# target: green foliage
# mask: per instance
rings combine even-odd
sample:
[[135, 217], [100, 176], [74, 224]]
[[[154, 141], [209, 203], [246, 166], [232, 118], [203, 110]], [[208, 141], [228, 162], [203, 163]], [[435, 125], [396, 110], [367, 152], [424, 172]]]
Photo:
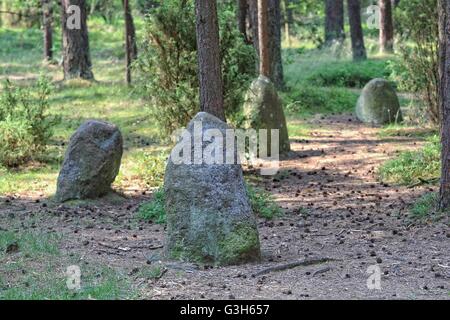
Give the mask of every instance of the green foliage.
[[291, 113], [298, 115], [308, 115], [322, 113], [339, 113], [352, 111], [358, 98], [357, 94], [346, 89], [342, 88], [326, 88], [310, 86], [300, 86], [290, 94], [288, 98], [286, 98], [287, 102], [286, 109]]
[[282, 215], [282, 211], [280, 207], [275, 203], [273, 196], [269, 193], [259, 188], [254, 187], [247, 183], [247, 193], [254, 213], [259, 216], [268, 219], [273, 219]]
[[140, 177], [148, 187], [159, 187], [163, 184], [166, 162], [168, 157], [167, 153], [163, 152], [157, 154], [153, 153], [145, 152], [136, 159]]
[[392, 62], [390, 66], [392, 73], [391, 79], [397, 82], [402, 90], [417, 93], [418, 97], [425, 102], [425, 109], [423, 113], [428, 113], [429, 118], [435, 123], [439, 122], [438, 84], [439, 82], [438, 74], [439, 48], [439, 36], [437, 0], [412, 0], [408, 1], [401, 1], [395, 12], [395, 19], [397, 23], [397, 30], [401, 37], [399, 44], [400, 60]]
[[138, 218], [146, 221], [150, 221], [154, 222], [158, 224], [165, 224], [166, 222], [165, 201], [165, 197], [163, 188], [158, 188], [154, 193], [154, 197], [151, 201], [140, 206], [137, 215]]
[[58, 118], [47, 115], [48, 103], [48, 97], [50, 93], [50, 84], [45, 78], [41, 78], [34, 87], [26, 89], [15, 87], [7, 80], [0, 96], [0, 139], [2, 143], [0, 146], [0, 164], [11, 167], [19, 165], [25, 162], [31, 158], [42, 153], [52, 134], [54, 125], [58, 122]]
[[383, 60], [365, 60], [367, 61], [356, 62], [346, 61], [337, 63], [337, 62], [323, 64], [317, 67], [313, 73], [305, 80], [312, 85], [323, 86], [346, 87], [351, 87], [362, 88], [371, 80], [375, 78], [387, 78], [390, 74], [387, 66], [387, 62]]
[[380, 168], [378, 174], [383, 181], [408, 185], [418, 182], [432, 180], [440, 177], [440, 162], [441, 146], [439, 136], [432, 136], [420, 151], [409, 151], [400, 153], [397, 157], [384, 163]]
[[[160, 129], [161, 135], [166, 137], [175, 130], [186, 125], [199, 110], [199, 86], [197, 64], [194, 1], [190, 0], [171, 0], [166, 1], [149, 15], [145, 25], [145, 36], [139, 60], [136, 65], [142, 86], [142, 94], [148, 102], [152, 116], [156, 121]], [[252, 47], [245, 44], [243, 38], [236, 27], [235, 16], [232, 4], [220, 3], [219, 13], [220, 35], [220, 46], [222, 62], [222, 71], [224, 82], [224, 95], [227, 117], [231, 120], [237, 119], [235, 115], [240, 106], [244, 92], [255, 71], [255, 55]]]

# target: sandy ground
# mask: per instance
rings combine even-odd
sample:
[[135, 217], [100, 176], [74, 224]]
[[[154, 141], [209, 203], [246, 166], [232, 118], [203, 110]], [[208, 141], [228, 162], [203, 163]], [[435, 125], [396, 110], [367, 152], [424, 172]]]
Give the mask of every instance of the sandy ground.
[[[375, 177], [376, 168], [385, 160], [395, 155], [398, 151], [417, 148], [422, 142], [416, 138], [400, 137], [378, 138], [376, 129], [360, 124], [351, 116], [335, 116], [311, 121], [316, 126], [321, 126], [326, 130], [318, 130], [305, 140], [292, 140], [292, 153], [281, 163], [281, 172], [275, 177], [264, 178], [258, 183], [274, 195], [286, 212], [284, 216], [273, 221], [259, 220], [259, 227], [263, 258], [260, 264], [217, 268], [213, 267], [171, 262], [157, 262], [164, 240], [164, 226], [136, 221], [134, 217], [139, 204], [152, 196], [140, 190], [128, 195], [124, 202], [117, 204], [107, 202], [77, 206], [58, 205], [24, 197], [0, 201], [0, 226], [6, 231], [13, 219], [21, 221], [24, 228], [38, 228], [63, 234], [63, 251], [79, 254], [85, 260], [94, 261], [117, 268], [127, 275], [143, 299], [450, 299], [450, 223], [448, 217], [432, 223], [414, 221], [408, 218], [408, 207], [424, 192], [436, 191], [435, 187], [423, 186], [411, 188], [380, 184]], [[264, 275], [254, 276], [257, 272], [271, 267], [318, 257], [329, 258], [328, 262], [270, 272]], [[166, 272], [158, 280], [139, 277], [139, 269], [159, 264]], [[368, 289], [367, 282], [370, 276], [368, 269], [381, 271], [381, 289]]]

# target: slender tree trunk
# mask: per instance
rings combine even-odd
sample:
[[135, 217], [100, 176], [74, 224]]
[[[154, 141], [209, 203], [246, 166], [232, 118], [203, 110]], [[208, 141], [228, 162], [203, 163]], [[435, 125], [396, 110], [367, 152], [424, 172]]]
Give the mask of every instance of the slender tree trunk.
[[384, 53], [390, 53], [394, 51], [394, 30], [393, 26], [392, 5], [391, 0], [379, 0], [380, 14], [380, 51]]
[[[61, 12], [62, 24], [63, 65], [64, 73], [64, 79], [67, 80], [75, 78], [80, 78], [90, 80], [94, 78], [91, 61], [90, 54], [88, 33], [86, 4], [84, 0], [61, 0], [62, 14]], [[76, 9], [73, 11], [68, 9]]]
[[247, 0], [237, 0], [237, 20], [238, 28], [241, 33], [243, 36], [246, 43], [250, 42], [249, 41], [247, 35], [247, 25], [246, 20], [247, 22], [248, 5]]
[[281, 7], [280, 0], [268, 0], [269, 17], [268, 22], [269, 45], [271, 65], [271, 79], [277, 89], [283, 90], [285, 86], [284, 81], [284, 76], [282, 60], [281, 41]]
[[367, 59], [366, 49], [365, 48], [363, 31], [361, 21], [361, 9], [360, 0], [347, 0], [348, 7], [349, 23], [350, 24], [351, 40], [352, 44], [353, 60], [358, 61]]
[[[268, 45], [270, 69], [269, 77], [276, 87], [276, 88], [281, 90], [284, 89], [284, 77], [281, 50], [281, 13], [280, 0], [264, 0], [267, 7], [267, 23], [266, 32], [268, 39]], [[261, 57], [259, 37], [261, 33], [259, 29], [260, 24], [258, 7], [259, 3], [257, 0], [250, 0], [249, 5], [249, 11], [252, 27], [252, 38], [255, 49], [258, 54], [259, 58]], [[260, 62], [257, 67], [260, 68], [261, 64]]]
[[258, 30], [259, 46], [260, 68], [259, 66], [260, 75], [270, 78], [271, 73], [270, 52], [269, 48], [268, 19], [268, 0], [258, 0]]
[[217, 5], [216, 0], [195, 0], [196, 14], [197, 49], [199, 70], [200, 92], [200, 106], [201, 110], [209, 113], [225, 121], [223, 93], [223, 82], [221, 68], [221, 62], [219, 42], [219, 32], [217, 12]]
[[439, 205], [442, 210], [446, 210], [450, 208], [450, 19], [450, 0], [439, 0], [439, 21], [440, 59], [440, 70], [439, 74], [440, 78], [440, 106], [442, 119], [441, 124], [441, 133], [442, 153], [441, 157], [442, 167], [441, 175], [440, 198]]
[[125, 36], [126, 58], [126, 80], [127, 84], [131, 84], [131, 67], [132, 63], [137, 57], [137, 49], [135, 31], [134, 23], [131, 11], [129, 4], [129, 0], [123, 0], [124, 15], [125, 23]]
[[53, 12], [51, 0], [42, 0], [43, 27], [44, 33], [43, 32], [44, 55], [44, 60], [51, 61], [53, 57], [53, 32], [52, 28]]
[[292, 9], [289, 8], [290, 2], [289, 0], [283, 0], [283, 16], [284, 30], [286, 42], [288, 47], [291, 47], [291, 32], [290, 30], [293, 17], [292, 13]]
[[336, 41], [341, 42], [345, 39], [344, 24], [344, 5], [343, 0], [325, 0], [325, 44], [330, 45]]

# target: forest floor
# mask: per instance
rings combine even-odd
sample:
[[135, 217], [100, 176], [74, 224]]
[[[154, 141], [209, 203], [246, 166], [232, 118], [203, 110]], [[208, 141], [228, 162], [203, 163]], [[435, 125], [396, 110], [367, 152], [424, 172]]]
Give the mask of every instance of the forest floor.
[[[125, 191], [125, 199], [118, 196], [90, 203], [58, 205], [43, 197], [18, 196], [0, 199], [0, 232], [20, 235], [19, 247], [12, 246], [7, 254], [0, 253], [0, 285], [5, 291], [4, 298], [31, 297], [51, 291], [55, 284], [70, 297], [89, 298], [199, 299], [450, 299], [450, 222], [447, 215], [430, 223], [411, 219], [409, 209], [423, 193], [437, 190], [435, 186], [393, 186], [377, 182], [375, 169], [385, 160], [395, 156], [399, 151], [417, 149], [424, 140], [414, 137], [381, 137], [378, 129], [361, 124], [351, 115], [315, 117], [305, 122], [313, 128], [307, 138], [292, 140], [292, 151], [281, 163], [280, 172], [275, 177], [257, 178], [253, 172], [246, 172], [246, 176], [273, 194], [285, 213], [274, 220], [259, 219], [259, 230], [263, 256], [261, 263], [227, 267], [198, 266], [193, 264], [159, 261], [164, 239], [164, 226], [138, 220], [135, 213], [141, 203], [152, 197], [143, 190]], [[84, 292], [79, 294], [64, 290], [66, 267], [76, 264], [81, 269]], [[260, 270], [301, 260], [328, 257], [328, 262], [296, 267], [255, 276]], [[374, 264], [381, 270], [381, 289], [368, 289], [367, 282]]]

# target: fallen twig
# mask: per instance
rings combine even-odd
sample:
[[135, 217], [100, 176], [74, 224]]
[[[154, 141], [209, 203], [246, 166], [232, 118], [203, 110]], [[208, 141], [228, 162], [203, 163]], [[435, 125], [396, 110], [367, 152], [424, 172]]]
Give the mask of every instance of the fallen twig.
[[308, 259], [289, 263], [275, 266], [264, 269], [254, 274], [252, 274], [252, 277], [256, 277], [262, 275], [272, 272], [275, 272], [282, 271], [290, 269], [301, 266], [308, 266], [312, 265], [319, 264], [335, 260], [335, 259], [324, 257], [326, 258], [320, 258]]
[[422, 178], [419, 178], [419, 182], [413, 184], [408, 186], [408, 188], [412, 188], [426, 184], [431, 184], [439, 181], [441, 179], [439, 178], [435, 178], [427, 180]]
[[324, 266], [326, 267], [323, 267], [319, 269], [314, 272], [313, 273], [312, 275], [313, 277], [319, 274], [321, 274], [329, 271], [332, 269], [328, 266]]

